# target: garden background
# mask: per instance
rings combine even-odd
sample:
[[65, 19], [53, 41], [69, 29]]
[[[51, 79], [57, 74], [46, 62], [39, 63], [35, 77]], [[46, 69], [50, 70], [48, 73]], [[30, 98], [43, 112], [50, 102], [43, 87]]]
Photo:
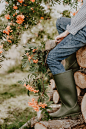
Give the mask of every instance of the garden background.
[[[59, 3], [55, 1], [53, 5], [52, 2], [39, 2], [44, 8], [46, 13], [48, 13], [48, 17], [46, 14], [42, 13], [41, 12], [42, 16], [38, 14], [37, 16], [38, 20], [38, 23], [34, 25], [34, 23], [29, 29], [29, 24], [32, 24], [28, 22], [24, 24], [19, 24], [15, 25], [14, 20], [16, 21], [16, 17], [17, 17], [16, 13], [19, 13], [17, 9], [12, 9], [17, 11], [15, 14], [14, 19], [12, 19], [12, 24], [14, 23], [13, 27], [13, 32], [9, 32], [14, 36], [13, 39], [5, 36], [12, 36], [3, 32], [7, 26], [11, 25], [11, 21], [10, 18], [6, 19], [5, 15], [7, 15], [6, 11], [9, 13], [11, 8], [7, 9], [5, 5], [9, 5], [9, 2], [11, 6], [15, 6], [14, 1], [15, 3], [18, 1], [6, 0], [8, 1], [1, 1], [0, 6], [0, 47], [1, 51], [0, 56], [0, 67], [1, 65], [0, 72], [0, 128], [3, 129], [17, 129], [23, 125], [25, 123], [31, 118], [35, 116], [36, 116], [37, 112], [30, 106], [29, 107], [28, 102], [30, 102], [33, 97], [35, 98], [38, 97], [33, 95], [35, 94], [31, 92], [29, 97], [28, 95], [28, 91], [25, 87], [24, 85], [27, 80], [31, 82], [32, 82], [34, 77], [33, 77], [32, 71], [29, 70], [31, 64], [23, 62], [20, 60], [27, 59], [23, 57], [26, 55], [27, 57], [29, 51], [25, 50], [28, 48], [27, 44], [31, 45], [28, 47], [33, 47], [33, 49], [30, 48], [30, 53], [31, 55], [31, 50], [37, 51], [36, 50], [37, 47], [39, 51], [40, 50], [44, 49], [44, 46], [46, 42], [50, 39], [55, 39], [55, 38], [58, 34], [56, 27], [56, 22], [57, 18], [61, 17], [61, 16], [72, 17], [75, 15], [75, 11], [76, 11], [81, 7], [81, 3], [79, 1], [77, 8], [76, 7], [74, 8], [67, 4], [68, 5], [63, 5], [63, 3], [57, 4]], [[46, 72], [42, 74], [44, 74], [44, 80], [48, 81], [47, 82], [47, 86], [49, 83], [49, 79], [46, 74], [46, 77], [45, 75]], [[30, 13], [32, 14], [33, 13], [37, 14], [37, 10], [34, 12], [33, 8]], [[21, 0], [20, 0], [18, 6], [22, 4], [22, 8], [24, 6], [23, 3], [20, 3]], [[70, 10], [64, 14], [63, 13], [64, 10]], [[30, 1], [32, 5], [34, 8], [34, 2]], [[36, 62], [34, 62], [35, 64], [34, 64], [33, 68], [35, 67]], [[39, 75], [36, 73], [35, 78]], [[22, 84], [18, 83], [19, 80], [23, 80], [19, 82]], [[12, 11], [11, 18], [13, 14], [13, 12]], [[29, 21], [29, 18], [25, 20]], [[34, 21], [34, 18], [30, 20]], [[17, 29], [14, 29], [16, 25]], [[21, 12], [23, 11], [21, 7]], [[30, 57], [29, 59], [28, 63], [30, 61]], [[34, 71], [33, 71], [34, 74], [36, 72]], [[11, 2], [9, 1], [14, 2], [10, 3]], [[35, 57], [34, 60], [36, 60]], [[3, 11], [6, 10], [5, 12]], [[68, 13], [71, 12], [70, 14]]]

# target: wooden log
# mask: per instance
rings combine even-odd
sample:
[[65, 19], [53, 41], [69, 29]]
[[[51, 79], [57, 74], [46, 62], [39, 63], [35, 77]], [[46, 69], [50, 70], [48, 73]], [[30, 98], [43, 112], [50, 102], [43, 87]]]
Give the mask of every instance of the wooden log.
[[77, 85], [76, 87], [77, 91], [77, 95], [80, 96], [81, 90]]
[[48, 40], [45, 44], [45, 50], [49, 50], [53, 49], [56, 45], [55, 40]]
[[[75, 126], [80, 124], [83, 124], [84, 123], [84, 119], [83, 118], [82, 115], [79, 115], [79, 117], [76, 120], [72, 120], [72, 119], [62, 119], [62, 120], [49, 120], [49, 121], [41, 121], [39, 123], [37, 122], [39, 124], [40, 129], [45, 129], [45, 128], [41, 128], [42, 126], [40, 127], [40, 123], [43, 125], [45, 125], [45, 126], [47, 129], [70, 129]], [[38, 129], [38, 128], [36, 128], [36, 126], [34, 126], [35, 128], [34, 129]], [[36, 125], [36, 124], [35, 124]]]
[[40, 120], [41, 120], [41, 119], [43, 115], [41, 114], [42, 110], [39, 110], [37, 113], [37, 119]]
[[53, 101], [53, 91], [49, 91], [51, 92], [47, 92], [48, 98], [49, 96], [49, 101]]
[[59, 101], [59, 97], [60, 99], [59, 94], [57, 90], [54, 90], [53, 93], [53, 101], [56, 105]]
[[47, 129], [47, 128], [44, 124], [40, 123], [37, 122], [35, 125], [35, 129]]
[[86, 123], [86, 92], [82, 100], [81, 105], [81, 109], [82, 113], [85, 123]]
[[53, 110], [47, 109], [48, 113], [51, 113], [57, 111], [61, 106], [61, 104], [51, 104], [49, 107], [53, 108], [51, 109]]
[[85, 68], [86, 68], [86, 46], [85, 46], [81, 48], [76, 52], [76, 55], [77, 61], [80, 67]]
[[57, 87], [56, 86], [54, 79], [51, 79], [50, 81], [50, 85], [49, 85], [51, 89], [52, 90], [53, 90]]
[[80, 73], [82, 72], [78, 71], [74, 73], [75, 82], [77, 86], [78, 86], [82, 89], [86, 88], [86, 74], [84, 73]]

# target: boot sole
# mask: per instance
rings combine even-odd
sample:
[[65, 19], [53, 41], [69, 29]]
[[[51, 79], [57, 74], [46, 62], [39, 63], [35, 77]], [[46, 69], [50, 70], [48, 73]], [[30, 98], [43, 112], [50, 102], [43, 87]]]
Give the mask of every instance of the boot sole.
[[56, 118], [60, 120], [63, 119], [70, 119], [75, 120], [79, 118], [81, 114], [81, 112], [77, 112], [79, 113], [75, 113], [67, 115], [60, 117], [55, 117], [56, 120]]

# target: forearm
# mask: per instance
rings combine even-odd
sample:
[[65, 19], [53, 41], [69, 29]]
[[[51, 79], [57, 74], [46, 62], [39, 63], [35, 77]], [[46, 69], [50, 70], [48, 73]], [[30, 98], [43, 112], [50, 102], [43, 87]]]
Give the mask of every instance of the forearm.
[[64, 31], [66, 32], [63, 32], [65, 37], [69, 34], [68, 30]]
[[63, 38], [61, 37], [66, 37], [69, 33], [67, 29], [66, 31], [65, 31], [59, 35], [59, 39], [60, 37]]

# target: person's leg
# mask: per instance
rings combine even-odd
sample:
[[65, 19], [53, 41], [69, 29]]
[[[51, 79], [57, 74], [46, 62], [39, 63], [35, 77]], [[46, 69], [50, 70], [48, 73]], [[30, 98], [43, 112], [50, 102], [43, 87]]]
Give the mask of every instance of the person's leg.
[[63, 17], [61, 17], [57, 19], [56, 24], [56, 29], [57, 29], [59, 34], [63, 33], [66, 29], [66, 27], [69, 23], [70, 26], [71, 22], [71, 18]]
[[[65, 60], [65, 70], [69, 70], [72, 69], [73, 71], [74, 74], [77, 70], [79, 70], [80, 67], [79, 66], [77, 62], [76, 56], [76, 52], [72, 54], [67, 58]], [[57, 19], [56, 23], [56, 27], [58, 31], [59, 34], [63, 33], [66, 29], [66, 27], [69, 23], [70, 26], [71, 22], [71, 18], [61, 17]]]
[[74, 35], [70, 34], [61, 41], [54, 49], [49, 52], [47, 59], [47, 63], [52, 73], [57, 87], [58, 93], [59, 93], [62, 104], [60, 109], [54, 113], [51, 113], [50, 116], [60, 118], [62, 118], [66, 116], [70, 116], [78, 114], [79, 111], [80, 113], [79, 105], [78, 107], [77, 100], [77, 92], [75, 83], [74, 78], [72, 71], [72, 70], [65, 71], [65, 69], [61, 63], [61, 61], [65, 59], [69, 56], [75, 52], [83, 46], [85, 46], [86, 44], [86, 37], [85, 39], [86, 33], [86, 25], [84, 28], [77, 32], [78, 33]]

